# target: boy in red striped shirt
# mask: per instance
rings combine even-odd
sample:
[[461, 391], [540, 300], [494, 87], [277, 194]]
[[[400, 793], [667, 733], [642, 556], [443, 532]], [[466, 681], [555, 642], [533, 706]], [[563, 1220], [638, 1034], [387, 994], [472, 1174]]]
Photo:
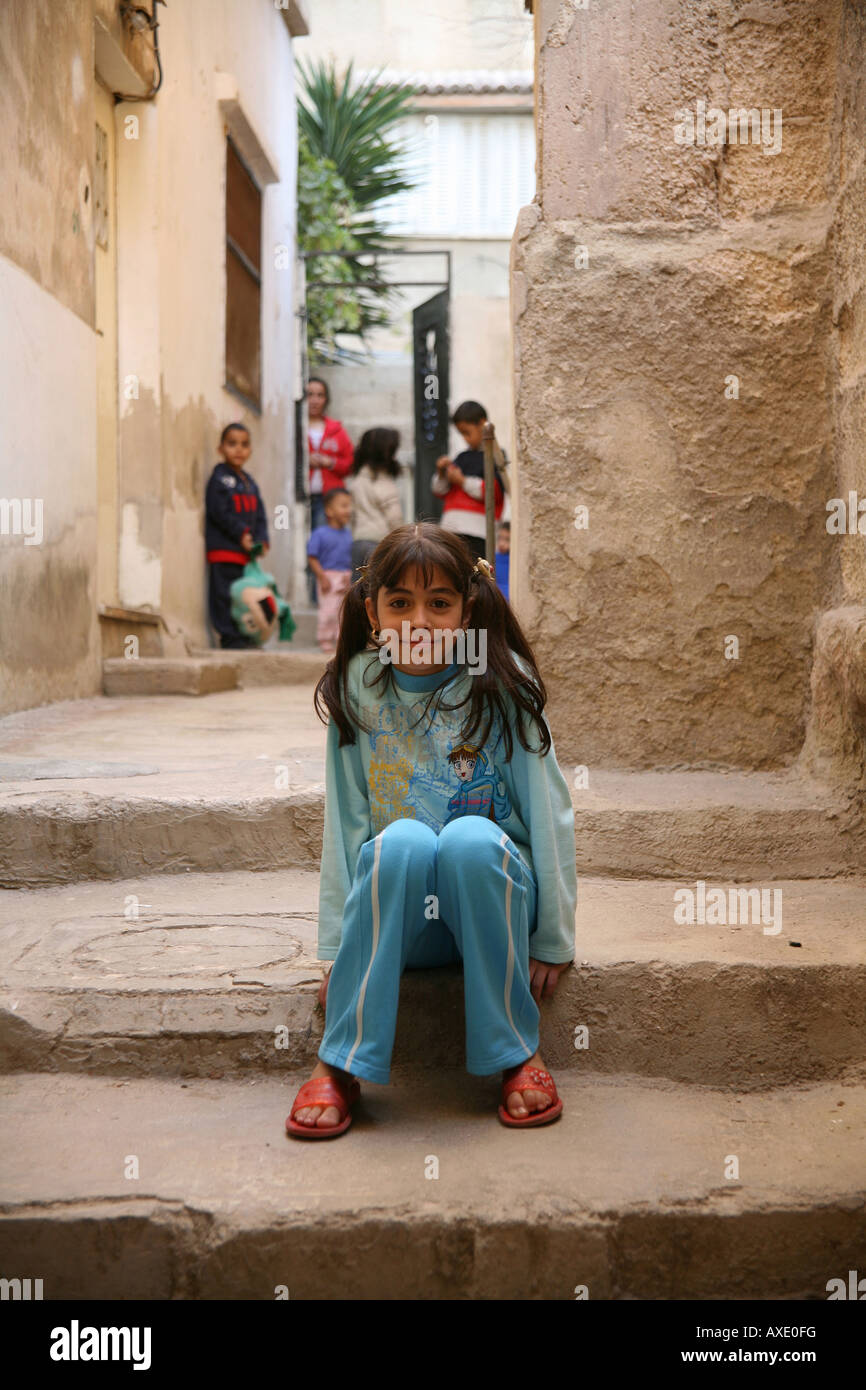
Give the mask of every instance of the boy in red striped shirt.
[[[443, 513], [439, 524], [446, 530], [457, 533], [467, 546], [475, 559], [485, 558], [486, 524], [483, 475], [484, 465], [482, 446], [483, 427], [487, 422], [486, 410], [479, 402], [470, 400], [462, 403], [453, 414], [452, 421], [468, 447], [453, 460], [443, 455], [436, 463], [437, 472], [431, 484], [434, 495], [443, 497]], [[500, 482], [496, 477], [494, 515], [498, 522], [503, 510], [504, 495]]]

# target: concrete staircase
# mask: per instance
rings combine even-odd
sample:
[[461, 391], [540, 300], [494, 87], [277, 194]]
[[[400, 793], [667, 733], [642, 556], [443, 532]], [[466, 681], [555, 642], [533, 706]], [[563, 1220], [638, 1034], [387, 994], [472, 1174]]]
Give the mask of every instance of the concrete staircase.
[[[293, 1298], [573, 1298], [579, 1285], [593, 1298], [826, 1298], [826, 1282], [862, 1266], [866, 1237], [866, 1008], [866, 884], [862, 818], [858, 804], [795, 776], [706, 773], [591, 775], [591, 788], [574, 792], [580, 877], [575, 964], [543, 1011], [542, 1050], [566, 1103], [558, 1124], [520, 1134], [496, 1123], [497, 1080], [464, 1073], [460, 969], [408, 973], [404, 980], [391, 1087], [364, 1086], [351, 1133], [319, 1148], [286, 1140], [282, 1123], [317, 1051], [323, 1020], [315, 998], [323, 967], [315, 959], [324, 729], [310, 712], [311, 682], [217, 692], [204, 703], [170, 695], [75, 702], [0, 720], [0, 912], [0, 1080], [6, 1121], [0, 1141], [0, 1272], [43, 1277], [46, 1297], [268, 1298], [285, 1285]], [[699, 880], [781, 889], [782, 929], [676, 924], [674, 892]]]

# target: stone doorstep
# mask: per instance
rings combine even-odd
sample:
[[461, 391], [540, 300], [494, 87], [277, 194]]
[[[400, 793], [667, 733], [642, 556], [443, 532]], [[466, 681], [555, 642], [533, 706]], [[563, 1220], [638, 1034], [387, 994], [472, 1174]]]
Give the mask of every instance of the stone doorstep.
[[246, 689], [284, 685], [310, 685], [312, 689], [324, 671], [328, 659], [315, 644], [315, 637], [308, 641], [300, 642], [297, 634], [291, 643], [258, 651], [233, 651], [203, 650], [194, 652], [195, 659], [207, 662], [218, 663], [229, 659], [237, 671], [239, 688]]
[[[316, 959], [317, 874], [293, 873], [195, 875], [2, 894], [2, 965], [0, 969], [0, 1068], [9, 1071], [50, 1071], [139, 1076], [263, 1075], [313, 1065], [324, 1025], [315, 999], [325, 966]], [[563, 974], [554, 997], [542, 1004], [542, 1052], [549, 1066], [576, 1074], [637, 1074], [749, 1091], [852, 1074], [866, 1057], [866, 942], [862, 928], [863, 879], [780, 883], [783, 931], [767, 936], [760, 925], [687, 927], [673, 922], [675, 885], [662, 880], [645, 882], [582, 879], [576, 921], [576, 965]], [[463, 972], [453, 967], [405, 973], [393, 1061], [422, 1070], [464, 1067]], [[138, 906], [138, 920], [123, 917]]]
[[208, 695], [228, 690], [274, 685], [315, 683], [324, 671], [327, 658], [313, 645], [287, 650], [239, 651], [203, 650], [185, 658], [141, 657], [134, 660], [121, 657], [107, 658], [103, 663], [103, 693], [107, 696]]
[[239, 684], [237, 664], [229, 660], [152, 657], [140, 657], [133, 659], [118, 657], [103, 660], [103, 693], [107, 696], [178, 695], [201, 696], [237, 688]]
[[[34, 782], [8, 782], [0, 808], [0, 887], [24, 887], [163, 872], [218, 871], [228, 863], [238, 869], [319, 868], [324, 807], [324, 785], [295, 779], [285, 791], [253, 791], [245, 767], [226, 770], [215, 761], [212, 779], [196, 770], [197, 794], [166, 792], [164, 776], [155, 786], [144, 774], [127, 782], [119, 795], [115, 779], [91, 783], [98, 791], [68, 781], [36, 791]], [[708, 879], [722, 876], [742, 882], [794, 878], [830, 878], [866, 869], [866, 819], [853, 803], [841, 803], [792, 783], [786, 794], [780, 779], [732, 775], [720, 781], [729, 788], [728, 800], [702, 793], [704, 774], [608, 774], [595, 779], [609, 788], [585, 802], [574, 792], [577, 872], [615, 877]], [[252, 763], [249, 777], [274, 779], [272, 763]]]
[[7, 1277], [42, 1277], [45, 1299], [272, 1299], [281, 1285], [292, 1299], [564, 1299], [585, 1285], [590, 1299], [827, 1299], [827, 1282], [861, 1266], [866, 1239], [866, 1190], [862, 1161], [866, 1086], [832, 1083], [747, 1096], [642, 1080], [562, 1077], [563, 1116], [552, 1125], [521, 1134], [498, 1124], [498, 1080], [459, 1074], [395, 1075], [389, 1088], [364, 1084], [349, 1133], [317, 1147], [285, 1137], [284, 1121], [303, 1074], [278, 1078], [190, 1082], [21, 1075], [0, 1080], [4, 1114], [0, 1192], [0, 1265]]

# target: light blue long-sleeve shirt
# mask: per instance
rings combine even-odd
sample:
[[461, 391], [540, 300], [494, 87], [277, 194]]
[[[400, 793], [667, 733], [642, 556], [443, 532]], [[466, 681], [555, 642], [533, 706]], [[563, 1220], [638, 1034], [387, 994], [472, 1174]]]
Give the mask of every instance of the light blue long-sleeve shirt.
[[[320, 888], [318, 950], [320, 959], [335, 959], [340, 942], [343, 910], [363, 844], [395, 820], [414, 817], [438, 832], [451, 820], [463, 814], [490, 814], [516, 845], [535, 874], [538, 888], [537, 928], [530, 941], [531, 956], [547, 963], [562, 964], [574, 957], [574, 919], [577, 893], [573, 809], [568, 786], [557, 764], [553, 746], [546, 756], [525, 750], [516, 735], [516, 712], [512, 706], [513, 757], [507, 762], [496, 722], [483, 748], [464, 749], [460, 734], [469, 706], [452, 711], [436, 708], [437, 696], [426, 716], [423, 712], [431, 690], [443, 685], [446, 704], [465, 692], [473, 677], [456, 665], [434, 675], [410, 675], [393, 670], [395, 686], [369, 686], [382, 670], [377, 652], [356, 653], [347, 667], [350, 708], [359, 711], [369, 730], [357, 729], [355, 744], [338, 748], [339, 732], [333, 721], [328, 724], [326, 751], [326, 801]], [[532, 730], [529, 741], [537, 744], [537, 734]]]

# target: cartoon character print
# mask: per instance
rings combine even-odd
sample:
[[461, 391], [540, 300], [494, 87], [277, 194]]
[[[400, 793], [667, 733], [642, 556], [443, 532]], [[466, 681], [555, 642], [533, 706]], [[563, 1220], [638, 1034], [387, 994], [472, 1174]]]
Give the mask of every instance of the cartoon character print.
[[[438, 833], [444, 824], [470, 813], [503, 820], [511, 813], [510, 799], [488, 753], [463, 743], [454, 745], [453, 723], [444, 719], [440, 711], [426, 712], [422, 701], [408, 706], [384, 704], [377, 708], [370, 736], [371, 753], [368, 776], [372, 832], [377, 834], [395, 819], [408, 817], [418, 820]], [[460, 784], [457, 793], [452, 792], [455, 772]]]
[[503, 783], [492, 762], [484, 751], [468, 744], [462, 743], [452, 747], [447, 758], [461, 785], [448, 802], [448, 814], [445, 824], [466, 815], [479, 815], [500, 821], [511, 813], [511, 803]]

